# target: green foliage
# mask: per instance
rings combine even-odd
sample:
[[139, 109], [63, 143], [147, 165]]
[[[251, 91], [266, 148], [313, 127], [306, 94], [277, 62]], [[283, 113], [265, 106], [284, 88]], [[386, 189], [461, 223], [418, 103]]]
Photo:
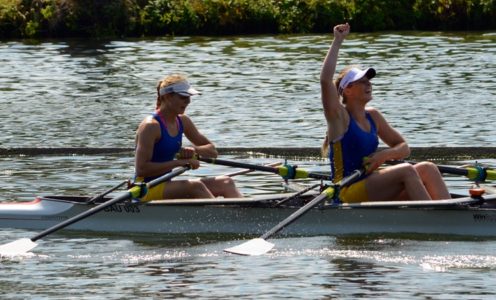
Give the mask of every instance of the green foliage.
[[215, 35], [230, 34], [330, 32], [335, 24], [349, 22], [355, 31], [404, 30], [488, 30], [496, 29], [496, 0], [305, 0], [62, 0], [0, 0], [0, 38], [31, 37], [63, 37], [70, 36], [103, 37], [166, 35]]
[[152, 0], [147, 3], [140, 12], [140, 19], [141, 25], [145, 34], [158, 35], [179, 33], [180, 34], [194, 34], [199, 27], [198, 17], [193, 8], [193, 3], [188, 1], [172, 0]]
[[416, 0], [413, 6], [416, 13], [418, 29], [431, 30], [473, 30], [494, 29], [496, 26], [496, 0], [439, 0], [435, 1], [429, 0]]
[[356, 0], [354, 3], [353, 19], [352, 24], [355, 30], [362, 31], [400, 30], [413, 29], [411, 26], [413, 24], [414, 16], [412, 9], [413, 0], [392, 1], [382, 0]]
[[16, 37], [21, 35], [20, 29], [25, 22], [25, 18], [19, 9], [20, 5], [20, 0], [0, 0], [0, 37]]
[[347, 21], [351, 21], [352, 17], [352, 5], [346, 0], [313, 0], [312, 6], [314, 9], [314, 20], [313, 32], [331, 32], [333, 27], [337, 24]]

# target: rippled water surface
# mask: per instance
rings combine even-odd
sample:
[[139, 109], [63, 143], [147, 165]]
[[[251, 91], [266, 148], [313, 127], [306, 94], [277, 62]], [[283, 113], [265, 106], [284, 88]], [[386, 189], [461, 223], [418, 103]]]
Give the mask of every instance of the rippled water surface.
[[[38, 42], [12, 41], [0, 43], [0, 147], [132, 147], [136, 125], [154, 108], [156, 80], [171, 72], [184, 72], [204, 95], [194, 98], [187, 111], [200, 129], [220, 147], [318, 147], [325, 129], [319, 96], [318, 80], [321, 62], [330, 43], [329, 35], [300, 35], [296, 36], [188, 37], [110, 41], [59, 40]], [[232, 298], [253, 299], [455, 299], [495, 299], [496, 240], [476, 240], [467, 238], [399, 236], [274, 238], [275, 250], [262, 257], [241, 257], [225, 254], [222, 249], [240, 243], [231, 237], [203, 236], [112, 235], [83, 232], [61, 232], [43, 238], [30, 256], [1, 261], [0, 288], [4, 299], [137, 299], [195, 298], [206, 299]], [[496, 110], [496, 33], [384, 33], [380, 34], [352, 34], [342, 47], [339, 69], [348, 63], [376, 67], [373, 102], [413, 146], [496, 146], [493, 121]], [[133, 172], [132, 152], [116, 155], [70, 155], [0, 156], [1, 200], [27, 201], [40, 194], [72, 194], [95, 195], [130, 177]], [[282, 191], [281, 179], [265, 174], [254, 173], [235, 177], [244, 194], [260, 194]], [[0, 244], [35, 235], [36, 231], [1, 229]], [[205, 166], [186, 175], [193, 177], [227, 173], [233, 170], [224, 167]], [[452, 191], [466, 192], [471, 183], [463, 178], [450, 176], [445, 178]], [[327, 170], [325, 161], [293, 161], [310, 171]], [[242, 156], [228, 157], [256, 163], [267, 163], [278, 159]], [[496, 167], [494, 158], [481, 161]]]
[[[204, 95], [195, 98], [187, 111], [200, 128], [216, 143], [223, 146], [318, 146], [325, 129], [319, 95], [319, 74], [321, 64], [331, 40], [329, 35], [303, 35], [298, 36], [202, 37], [184, 37], [155, 39], [93, 42], [77, 40], [32, 43], [10, 42], [0, 43], [0, 96], [2, 133], [0, 141], [2, 147], [132, 146], [134, 130], [142, 118], [154, 108], [156, 82], [170, 72], [183, 72]], [[381, 109], [390, 122], [402, 132], [413, 146], [494, 146], [496, 139], [492, 126], [495, 111], [496, 77], [496, 33], [441, 34], [437, 33], [353, 34], [342, 47], [338, 70], [350, 63], [376, 67], [379, 75], [373, 80], [375, 97], [371, 104]]]

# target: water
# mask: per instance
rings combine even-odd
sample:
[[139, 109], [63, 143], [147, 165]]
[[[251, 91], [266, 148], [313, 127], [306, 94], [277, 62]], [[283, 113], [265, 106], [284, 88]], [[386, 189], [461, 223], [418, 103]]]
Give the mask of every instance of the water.
[[[329, 35], [298, 35], [294, 36], [186, 37], [91, 42], [78, 40], [0, 42], [0, 120], [2, 131], [0, 147], [132, 147], [136, 126], [154, 107], [156, 81], [169, 72], [184, 72], [204, 95], [194, 98], [187, 112], [203, 132], [220, 147], [319, 147], [325, 128], [319, 97], [318, 77], [320, 65], [330, 42]], [[65, 232], [46, 236], [30, 256], [1, 261], [0, 288], [4, 299], [125, 299], [150, 298], [333, 299], [375, 298], [380, 299], [495, 299], [496, 241], [434, 236], [402, 236], [274, 238], [275, 250], [262, 257], [240, 257], [224, 253], [222, 249], [240, 243], [230, 237], [190, 236], [110, 235]], [[495, 110], [496, 33], [384, 33], [351, 35], [342, 48], [339, 69], [346, 64], [358, 63], [378, 69], [373, 103], [413, 146], [495, 146], [493, 121]], [[133, 155], [59, 155], [47, 156], [0, 156], [1, 199], [27, 201], [40, 194], [97, 194], [128, 178], [133, 172]], [[282, 191], [280, 179], [260, 172], [236, 177], [244, 194], [259, 194]], [[36, 235], [36, 231], [1, 229], [0, 243]], [[192, 177], [229, 173], [229, 168], [205, 165], [187, 175]], [[460, 177], [446, 176], [450, 190], [465, 192], [471, 183]], [[311, 171], [328, 169], [324, 160], [293, 161]], [[227, 156], [227, 158], [259, 163], [273, 162], [271, 158]], [[495, 167], [495, 159], [482, 161]]]
[[[331, 39], [326, 35], [304, 35], [300, 36], [207, 37], [187, 37], [97, 42], [76, 40], [35, 43], [0, 42], [0, 97], [2, 128], [0, 147], [129, 147], [133, 145], [134, 132], [138, 124], [154, 107], [156, 94], [155, 83], [170, 72], [184, 72], [204, 95], [195, 98], [187, 111], [201, 130], [218, 145], [252, 147], [319, 146], [326, 128], [320, 104], [319, 76], [320, 67]], [[494, 116], [496, 88], [494, 75], [496, 56], [496, 33], [441, 34], [437, 33], [399, 34], [353, 34], [342, 47], [338, 70], [350, 63], [376, 67], [378, 74], [374, 81], [374, 99], [371, 104], [380, 109], [388, 120], [404, 135], [412, 146], [494, 146], [496, 139], [491, 121]]]

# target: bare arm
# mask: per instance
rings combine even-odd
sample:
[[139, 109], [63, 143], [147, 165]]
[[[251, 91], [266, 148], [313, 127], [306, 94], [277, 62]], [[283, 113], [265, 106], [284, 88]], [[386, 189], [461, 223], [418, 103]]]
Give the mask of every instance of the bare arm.
[[181, 119], [183, 123], [185, 136], [190, 140], [193, 145], [195, 152], [201, 156], [206, 157], [214, 158], [218, 156], [218, 153], [216, 149], [214, 144], [206, 137], [202, 134], [201, 134], [192, 121], [189, 117], [185, 115], [180, 115]]
[[323, 62], [320, 76], [321, 90], [321, 96], [324, 112], [327, 122], [329, 139], [333, 140], [344, 133], [348, 125], [349, 119], [344, 106], [340, 103], [338, 92], [333, 82], [333, 77], [336, 70], [337, 61], [339, 49], [345, 37], [349, 34], [350, 28], [349, 24], [344, 24], [336, 25], [333, 30], [334, 35], [334, 39]]
[[147, 177], [161, 175], [171, 170], [176, 167], [188, 164], [192, 165], [193, 168], [197, 167], [195, 163], [188, 159], [182, 159], [165, 162], [152, 162], [153, 151], [155, 143], [160, 137], [161, 133], [159, 123], [151, 117], [147, 117], [140, 125], [137, 131], [136, 138], [135, 163], [135, 172], [138, 177]]
[[367, 162], [369, 165], [369, 171], [377, 169], [381, 165], [388, 160], [404, 159], [410, 155], [410, 149], [407, 143], [401, 134], [388, 123], [381, 113], [373, 108], [367, 108], [372, 117], [377, 127], [378, 135], [383, 142], [389, 146], [389, 148], [383, 150], [375, 153], [371, 156]]

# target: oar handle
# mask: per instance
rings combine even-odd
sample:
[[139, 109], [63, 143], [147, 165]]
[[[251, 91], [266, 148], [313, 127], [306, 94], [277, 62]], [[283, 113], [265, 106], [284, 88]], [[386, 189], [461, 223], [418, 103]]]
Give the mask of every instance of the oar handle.
[[[76, 222], [92, 215], [104, 209], [117, 203], [134, 197], [141, 194], [141, 186], [134, 186], [123, 194], [103, 203], [100, 204], [84, 212], [66, 220], [58, 224], [43, 231], [32, 238], [31, 239], [33, 242], [43, 237], [68, 226]], [[147, 190], [161, 183], [169, 180], [176, 176], [180, 175], [191, 168], [189, 165], [187, 166], [180, 167], [146, 184]]]

